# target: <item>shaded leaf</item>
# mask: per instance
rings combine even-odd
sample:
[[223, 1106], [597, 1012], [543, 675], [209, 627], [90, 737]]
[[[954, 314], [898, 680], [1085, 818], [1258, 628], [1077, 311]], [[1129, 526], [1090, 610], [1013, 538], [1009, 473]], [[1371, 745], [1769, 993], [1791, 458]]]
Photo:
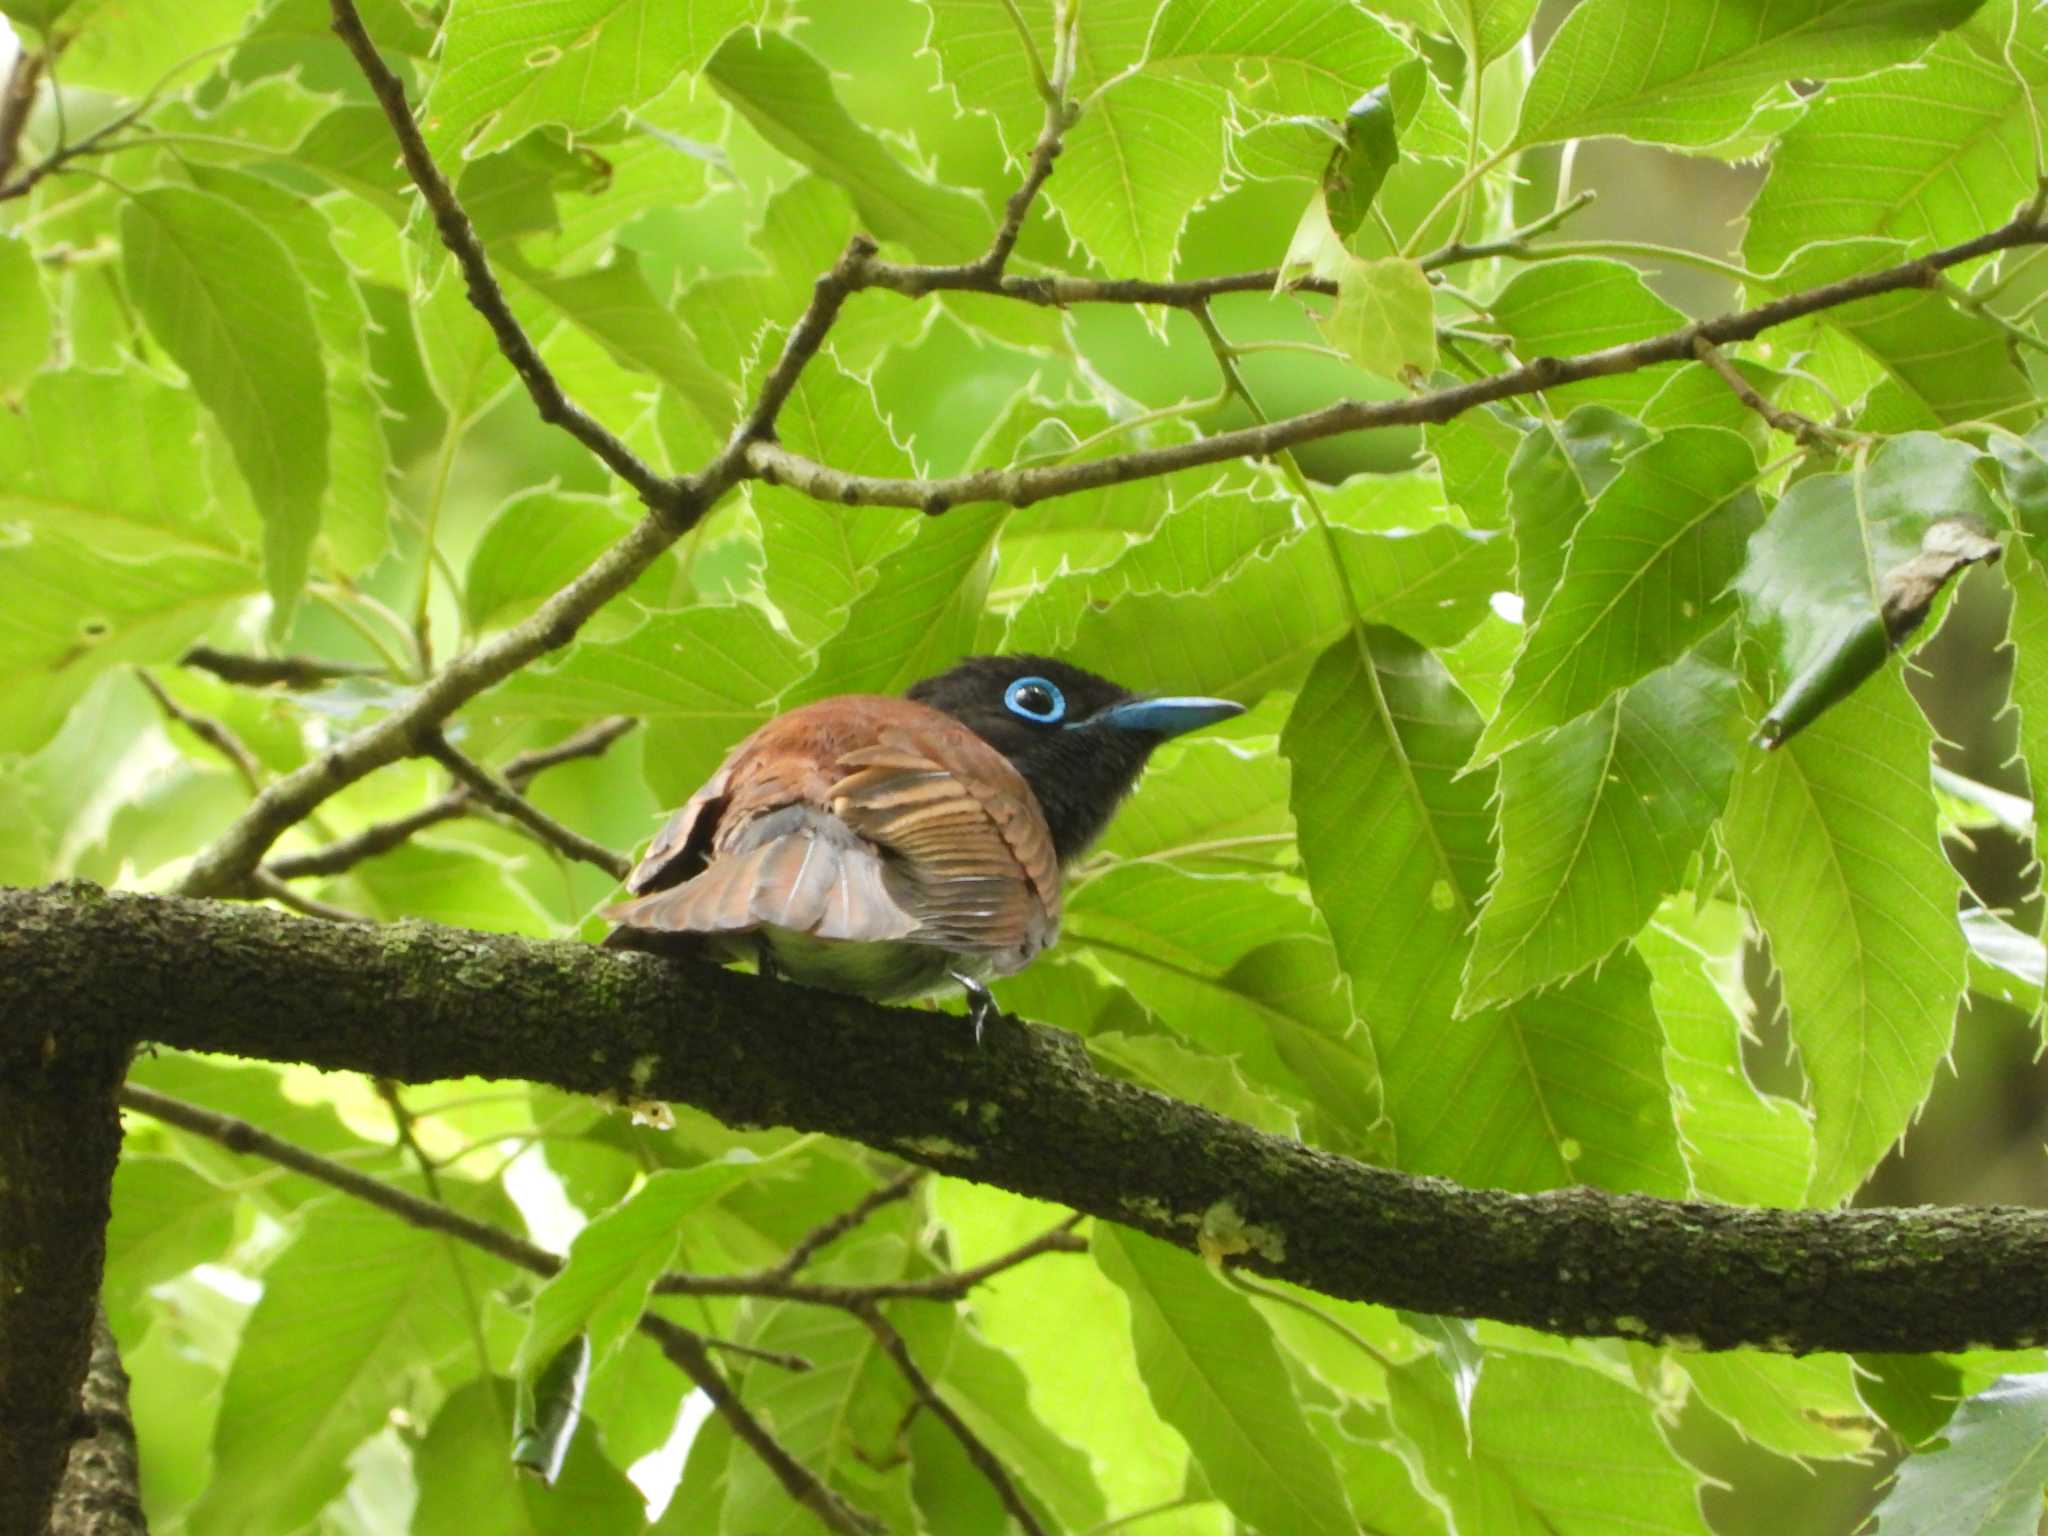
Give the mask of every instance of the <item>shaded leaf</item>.
[[1339, 239], [1348, 239], [1366, 219], [1382, 183], [1400, 155], [1396, 116], [1387, 85], [1380, 85], [1360, 97], [1345, 114], [1341, 124], [1342, 143], [1332, 153], [1323, 173], [1322, 184], [1330, 222]]
[[1340, 273], [1338, 304], [1324, 327], [1332, 342], [1359, 366], [1387, 378], [1399, 380], [1426, 373], [1437, 365], [1433, 291], [1419, 263], [1395, 257], [1372, 261], [1349, 260]]
[[413, 1454], [413, 1471], [419, 1492], [411, 1530], [419, 1536], [471, 1536], [484, 1531], [501, 1536], [583, 1536], [587, 1533], [637, 1530], [646, 1517], [642, 1496], [621, 1470], [606, 1461], [589, 1432], [576, 1437], [567, 1448], [560, 1474], [551, 1484], [509, 1471], [505, 1460], [513, 1419], [513, 1384], [497, 1376], [468, 1380], [445, 1400]]
[[1784, 742], [1879, 669], [1891, 649], [1920, 623], [1944, 583], [1965, 564], [1998, 558], [2002, 548], [1990, 535], [1998, 513], [1975, 473], [1980, 456], [1966, 445], [1917, 432], [1889, 441], [1861, 472], [1813, 475], [1796, 483], [1750, 542], [1747, 560], [1734, 586], [1743, 601], [1746, 633], [1758, 643], [1781, 687], [1758, 732], [1767, 748]]
[[2030, 1536], [2039, 1526], [2044, 1485], [2048, 1485], [2048, 1376], [2006, 1376], [1960, 1404], [1942, 1432], [1942, 1444], [1911, 1454], [1899, 1468], [1896, 1483], [1875, 1511], [1879, 1536]]

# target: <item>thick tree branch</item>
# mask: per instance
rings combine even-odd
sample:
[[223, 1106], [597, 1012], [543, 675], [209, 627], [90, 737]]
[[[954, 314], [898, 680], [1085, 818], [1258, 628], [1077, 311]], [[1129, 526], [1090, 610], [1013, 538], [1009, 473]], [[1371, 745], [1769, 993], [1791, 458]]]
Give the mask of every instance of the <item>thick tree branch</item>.
[[86, 1375], [105, 1248], [111, 1182], [122, 1139], [113, 1094], [128, 1061], [129, 1048], [104, 1031], [76, 1031], [58, 1015], [6, 1007], [7, 1065], [0, 1068], [0, 1536], [40, 1536], [79, 1425], [80, 1384]]
[[74, 1441], [49, 1521], [48, 1536], [147, 1536], [148, 1526], [141, 1500], [136, 1435], [129, 1399], [129, 1380], [104, 1311], [97, 1311], [93, 1320], [91, 1355], [80, 1398], [80, 1438]]
[[1907, 1352], [2038, 1343], [2048, 1336], [2048, 1213], [2007, 1207], [1898, 1210], [1763, 1210], [1569, 1190], [1517, 1196], [1359, 1165], [1098, 1074], [1072, 1036], [1015, 1021], [996, 1024], [980, 1046], [949, 1016], [879, 1006], [750, 976], [569, 943], [546, 944], [425, 925], [312, 925], [270, 910], [69, 887], [0, 895], [0, 1085], [39, 1082], [45, 1034], [61, 1061], [107, 1061], [143, 1033], [166, 1044], [422, 1081], [478, 1073], [546, 1081], [570, 1090], [687, 1101], [732, 1124], [781, 1124], [842, 1135], [921, 1163], [1128, 1224], [1189, 1249], [1232, 1243], [1243, 1266], [1330, 1294], [1453, 1315], [1494, 1317], [1555, 1332], [1773, 1349]]

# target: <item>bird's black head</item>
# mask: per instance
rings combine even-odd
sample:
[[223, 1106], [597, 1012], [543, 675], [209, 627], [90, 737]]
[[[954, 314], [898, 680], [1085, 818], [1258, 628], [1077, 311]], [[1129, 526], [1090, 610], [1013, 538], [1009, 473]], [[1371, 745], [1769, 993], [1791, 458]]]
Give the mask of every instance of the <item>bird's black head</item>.
[[1055, 659], [1033, 655], [971, 656], [946, 672], [911, 686], [907, 696], [956, 718], [1004, 754], [1030, 784], [1048, 823], [1061, 862], [1079, 856], [1100, 834], [1156, 746], [1170, 737], [1242, 713], [1242, 706], [1219, 698], [1141, 697], [1105, 679]]

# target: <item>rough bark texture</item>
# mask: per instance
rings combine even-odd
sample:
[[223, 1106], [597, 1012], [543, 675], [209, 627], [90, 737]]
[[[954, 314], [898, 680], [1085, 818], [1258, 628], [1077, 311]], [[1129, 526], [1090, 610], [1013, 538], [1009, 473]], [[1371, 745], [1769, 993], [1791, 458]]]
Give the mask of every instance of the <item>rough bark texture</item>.
[[846, 1136], [943, 1170], [1064, 1204], [1337, 1296], [1519, 1323], [1551, 1331], [1790, 1350], [1918, 1351], [2035, 1344], [2048, 1337], [2048, 1213], [2014, 1208], [1780, 1211], [1613, 1196], [1582, 1188], [1521, 1197], [1368, 1167], [1271, 1136], [1097, 1073], [1078, 1040], [1038, 1025], [998, 1022], [978, 1049], [961, 1022], [654, 958], [438, 927], [319, 924], [254, 907], [67, 888], [0, 894], [0, 1085], [37, 1078], [49, 1032], [61, 1060], [107, 1060], [140, 1035], [168, 1045], [357, 1070], [414, 1082], [474, 1073], [546, 1081], [571, 1090], [689, 1102], [732, 1124], [785, 1125]]
[[80, 1398], [82, 1437], [73, 1442], [48, 1525], [48, 1536], [147, 1536], [148, 1526], [140, 1498], [136, 1435], [129, 1404], [129, 1380], [103, 1309], [95, 1313], [91, 1334], [91, 1355]]
[[[79, 1388], [86, 1369], [103, 1259], [111, 1182], [122, 1136], [113, 1096], [128, 1059], [127, 1030], [84, 1017], [56, 995], [19, 994], [8, 984], [0, 1010], [5, 1062], [0, 1068], [0, 1536], [39, 1536], [79, 1422]], [[12, 946], [0, 939], [0, 971], [13, 972]], [[0, 915], [0, 931], [13, 926]]]

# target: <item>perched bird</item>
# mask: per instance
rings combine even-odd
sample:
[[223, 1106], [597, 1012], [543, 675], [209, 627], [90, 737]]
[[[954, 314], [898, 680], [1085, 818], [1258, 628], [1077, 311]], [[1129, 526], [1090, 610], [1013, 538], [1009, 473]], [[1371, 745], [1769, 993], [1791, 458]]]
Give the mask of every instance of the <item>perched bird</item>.
[[1040, 655], [976, 656], [911, 687], [906, 697], [847, 694], [780, 714], [749, 735], [659, 833], [626, 882], [634, 897], [608, 909], [611, 946], [694, 952], [715, 959], [755, 958], [766, 973], [879, 1000], [910, 999], [957, 980], [969, 993], [977, 1033], [993, 1007], [983, 980], [1016, 972], [1055, 939], [1060, 918], [1062, 869], [1097, 839], [1159, 742], [1241, 713], [1242, 705], [1216, 698], [1140, 696], [1086, 671]]

